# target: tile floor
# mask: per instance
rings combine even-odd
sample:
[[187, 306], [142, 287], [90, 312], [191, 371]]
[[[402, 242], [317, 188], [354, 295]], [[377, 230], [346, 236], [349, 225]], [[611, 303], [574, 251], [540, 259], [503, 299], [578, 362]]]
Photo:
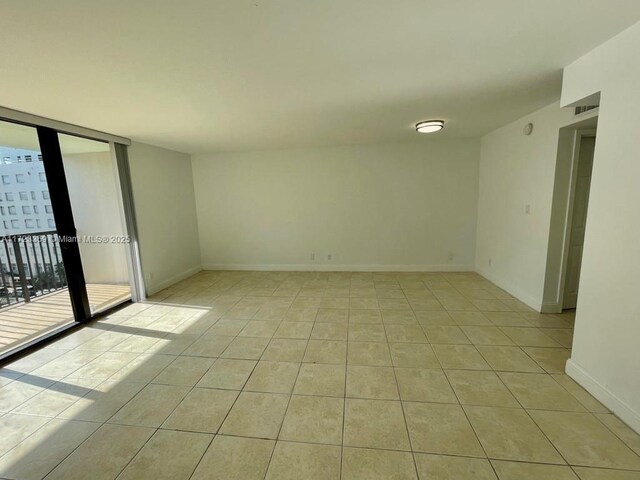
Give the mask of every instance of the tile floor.
[[539, 315], [484, 279], [472, 273], [365, 273], [203, 272], [154, 296], [147, 302], [125, 308], [0, 370], [0, 478], [22, 479], [328, 479], [525, 480], [529, 479], [640, 480], [640, 438], [562, 372], [571, 347], [573, 315]]

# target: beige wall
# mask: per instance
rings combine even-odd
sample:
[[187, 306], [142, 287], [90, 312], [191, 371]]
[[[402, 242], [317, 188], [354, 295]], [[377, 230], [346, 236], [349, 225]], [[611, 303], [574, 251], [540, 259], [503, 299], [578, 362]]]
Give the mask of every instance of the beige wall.
[[479, 145], [477, 139], [441, 140], [425, 140], [420, 142], [209, 155], [196, 155], [192, 158], [203, 266], [207, 268], [284, 269], [443, 270], [468, 270], [473, 268], [474, 260]]
[[129, 149], [133, 194], [139, 233], [142, 267], [148, 294], [153, 293], [200, 270], [200, 256], [190, 155], [134, 142]]

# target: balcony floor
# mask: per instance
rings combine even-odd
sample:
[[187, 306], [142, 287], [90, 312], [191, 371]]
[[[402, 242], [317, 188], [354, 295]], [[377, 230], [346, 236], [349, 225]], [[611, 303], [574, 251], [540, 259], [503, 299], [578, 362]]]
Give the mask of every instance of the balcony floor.
[[[38, 297], [28, 303], [20, 303], [0, 309], [0, 354], [16, 346], [73, 321], [73, 315], [68, 290], [64, 289], [50, 294]], [[130, 298], [130, 287], [126, 285], [94, 284], [87, 284], [87, 290], [92, 312], [100, 311], [117, 304]]]

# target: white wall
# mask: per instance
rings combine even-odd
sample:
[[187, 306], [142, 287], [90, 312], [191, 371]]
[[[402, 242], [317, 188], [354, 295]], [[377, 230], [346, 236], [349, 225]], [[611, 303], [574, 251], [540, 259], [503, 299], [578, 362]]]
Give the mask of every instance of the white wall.
[[[118, 197], [119, 196], [111, 153], [107, 151], [81, 154], [64, 154], [64, 163], [75, 225], [79, 236], [86, 235], [123, 235], [123, 227]], [[79, 246], [85, 279], [87, 283], [129, 283], [126, 244], [108, 243], [80, 243]]]
[[[573, 117], [571, 110], [561, 110], [557, 102], [487, 134], [481, 140], [477, 236], [476, 243], [476, 270], [486, 277], [538, 311], [542, 306], [556, 164], [558, 149], [559, 129], [571, 121]], [[534, 123], [534, 132], [530, 136], [523, 135], [523, 128], [528, 123]], [[526, 214], [526, 205], [530, 205], [530, 213]]]
[[133, 193], [139, 236], [142, 267], [148, 294], [153, 293], [200, 270], [201, 265], [190, 155], [134, 142], [128, 152], [130, 163]]
[[[470, 270], [474, 261], [479, 144], [477, 139], [443, 140], [425, 140], [420, 142], [209, 155], [194, 155], [193, 168], [203, 266], [209, 268], [429, 270], [434, 269]], [[309, 258], [315, 252], [315, 262]]]
[[562, 94], [562, 105], [571, 104], [600, 91], [601, 101], [588, 213], [572, 356], [567, 366], [567, 372], [634, 428], [640, 432], [640, 296], [640, 227], [638, 209], [640, 202], [640, 86], [640, 64], [637, 59], [640, 48], [640, 22], [584, 56], [565, 69]]

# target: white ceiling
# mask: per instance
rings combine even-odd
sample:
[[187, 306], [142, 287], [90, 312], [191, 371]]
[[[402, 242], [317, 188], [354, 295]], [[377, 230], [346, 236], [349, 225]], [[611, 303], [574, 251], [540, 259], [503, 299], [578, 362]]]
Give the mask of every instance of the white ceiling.
[[438, 138], [480, 135], [559, 98], [562, 67], [640, 19], [640, 1], [636, 0], [243, 0], [115, 0], [100, 2], [81, 0], [0, 0], [0, 105], [187, 152], [243, 150], [412, 140], [417, 137], [411, 126], [422, 119], [441, 118], [449, 122]]

